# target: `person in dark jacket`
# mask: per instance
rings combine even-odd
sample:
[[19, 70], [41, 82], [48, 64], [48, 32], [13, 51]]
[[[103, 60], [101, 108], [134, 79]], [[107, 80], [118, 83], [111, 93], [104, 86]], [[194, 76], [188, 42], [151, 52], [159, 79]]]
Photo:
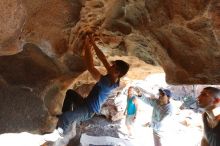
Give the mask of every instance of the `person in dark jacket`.
[[198, 106], [204, 111], [203, 115], [204, 131], [204, 135], [201, 142], [201, 146], [220, 146], [220, 89], [213, 87], [207, 87], [203, 89], [198, 97], [197, 96]]

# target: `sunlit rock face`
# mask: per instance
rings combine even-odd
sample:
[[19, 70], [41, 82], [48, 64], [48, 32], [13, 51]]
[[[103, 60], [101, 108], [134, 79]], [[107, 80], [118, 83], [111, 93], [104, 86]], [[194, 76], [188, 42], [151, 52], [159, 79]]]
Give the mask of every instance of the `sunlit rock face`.
[[[10, 101], [12, 106], [0, 106], [5, 108], [0, 111], [6, 111], [11, 114], [7, 120], [15, 113], [20, 114], [16, 119], [22, 123], [29, 118], [34, 124], [26, 129], [32, 131], [49, 127], [54, 128], [56, 121], [54, 115], [59, 114], [61, 109], [66, 90], [70, 88], [76, 89], [76, 87], [86, 84], [90, 85], [96, 83], [91, 78], [90, 73], [85, 73], [86, 67], [83, 61], [82, 54], [82, 47], [84, 43], [85, 34], [88, 30], [93, 33], [97, 44], [106, 55], [109, 61], [116, 59], [123, 59], [131, 64], [131, 69], [123, 82], [132, 79], [143, 79], [148, 75], [155, 72], [162, 72], [162, 70], [158, 65], [162, 66], [166, 74], [167, 82], [175, 84], [196, 84], [200, 83], [209, 84], [216, 84], [220, 82], [220, 75], [219, 71], [220, 65], [220, 3], [216, 0], [198, 0], [190, 1], [172, 0], [168, 1], [156, 0], [75, 0], [74, 1], [68, 0], [64, 1], [56, 0], [0, 0], [0, 7], [0, 87], [2, 91], [1, 104], [10, 104], [3, 98], [15, 99]], [[15, 105], [19, 107], [24, 106], [25, 102], [19, 103], [16, 99], [26, 100], [25, 97], [29, 100], [36, 100], [37, 108], [36, 118], [25, 114], [22, 117], [22, 113], [35, 113], [30, 107], [19, 108], [18, 112], [10, 112], [17, 109], [9, 108]], [[5, 130], [14, 128], [7, 126], [15, 124], [6, 124], [4, 117], [1, 122]], [[104, 73], [102, 65], [96, 58], [95, 65]], [[21, 90], [21, 94], [16, 94], [12, 93], [13, 89], [17, 92]], [[25, 104], [27, 106], [33, 106], [30, 104]], [[24, 96], [26, 94], [32, 98]]]
[[[81, 12], [81, 19], [78, 23], [79, 28], [75, 27], [74, 32], [80, 31], [81, 28], [90, 28], [94, 29], [96, 33], [101, 40], [98, 44], [110, 47], [113, 54], [121, 52], [124, 55], [134, 55], [148, 63], [157, 64], [155, 60], [163, 67], [167, 75], [167, 82], [175, 84], [193, 84], [191, 83], [216, 84], [220, 81], [218, 70], [219, 66], [219, 2], [215, 0], [215, 1], [161, 1], [158, 0], [154, 1], [149, 0], [135, 1], [116, 0], [114, 1], [94, 1], [85, 1], [85, 8]], [[75, 47], [77, 43], [71, 43], [70, 48], [75, 49], [79, 47]], [[154, 58], [152, 62], [152, 57]]]
[[217, 1], [157, 1], [151, 1], [146, 0], [145, 5], [149, 13], [149, 21], [148, 25], [151, 31], [162, 46], [162, 50], [160, 49], [155, 50], [160, 61], [160, 63], [163, 67], [167, 75], [167, 81], [171, 83], [178, 83], [176, 84], [184, 83], [188, 84], [193, 83], [206, 83], [215, 84], [219, 83], [219, 73], [218, 69], [220, 65], [219, 62], [219, 55], [220, 51], [219, 40], [219, 18], [219, 2]]

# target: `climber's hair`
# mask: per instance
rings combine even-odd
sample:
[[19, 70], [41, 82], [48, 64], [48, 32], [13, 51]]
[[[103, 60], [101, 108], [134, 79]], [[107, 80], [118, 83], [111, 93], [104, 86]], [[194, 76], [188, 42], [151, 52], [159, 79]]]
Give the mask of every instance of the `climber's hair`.
[[119, 77], [123, 77], [128, 71], [130, 66], [129, 65], [129, 64], [122, 60], [115, 60], [114, 62], [113, 60], [113, 64], [117, 65], [116, 66], [116, 70], [120, 72], [120, 73]]

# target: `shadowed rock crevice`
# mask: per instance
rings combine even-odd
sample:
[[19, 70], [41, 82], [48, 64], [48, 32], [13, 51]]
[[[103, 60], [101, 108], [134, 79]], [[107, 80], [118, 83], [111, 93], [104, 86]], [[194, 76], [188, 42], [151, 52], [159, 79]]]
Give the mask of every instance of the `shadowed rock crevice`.
[[0, 106], [0, 121], [1, 125], [0, 129], [0, 133], [17, 132], [21, 132], [28, 131], [36, 133], [39, 133], [42, 126], [45, 125], [45, 119], [46, 119], [48, 115], [45, 108], [44, 107], [43, 101], [39, 98], [39, 89], [34, 88], [30, 88], [23, 86], [15, 86], [10, 88], [6, 87], [0, 88], [0, 95], [1, 99]]
[[57, 66], [58, 65], [54, 64], [53, 60], [43, 53], [36, 45], [30, 43], [25, 45], [24, 44], [23, 51], [18, 54], [10, 56], [4, 56], [0, 57], [0, 71], [2, 76], [7, 82], [8, 83], [13, 85], [17, 84], [18, 85], [22, 84], [25, 85], [35, 86], [40, 83], [45, 82], [46, 82], [51, 79], [57, 77], [60, 72], [61, 72]]

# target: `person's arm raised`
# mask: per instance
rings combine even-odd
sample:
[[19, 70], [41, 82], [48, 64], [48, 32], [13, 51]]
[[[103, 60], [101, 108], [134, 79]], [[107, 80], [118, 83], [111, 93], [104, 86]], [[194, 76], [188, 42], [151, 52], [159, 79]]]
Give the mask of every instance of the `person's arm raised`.
[[98, 48], [94, 41], [91, 34], [90, 36], [89, 34], [89, 38], [94, 50], [95, 50], [97, 56], [103, 64], [105, 67], [108, 73], [110, 72], [110, 67], [111, 67], [109, 63], [106, 58], [106, 57], [102, 51]]
[[101, 74], [94, 66], [92, 51], [92, 49], [91, 44], [90, 46], [87, 36], [86, 38], [84, 48], [83, 48], [85, 53], [84, 58], [84, 60], [86, 64], [88, 70], [92, 75], [94, 79], [98, 81], [100, 79], [101, 75]]
[[140, 100], [149, 105], [153, 107], [154, 107], [157, 101], [157, 100], [154, 95], [154, 94], [151, 93], [146, 91], [146, 90], [143, 89], [139, 87], [136, 87], [136, 90], [138, 94], [137, 96]]

